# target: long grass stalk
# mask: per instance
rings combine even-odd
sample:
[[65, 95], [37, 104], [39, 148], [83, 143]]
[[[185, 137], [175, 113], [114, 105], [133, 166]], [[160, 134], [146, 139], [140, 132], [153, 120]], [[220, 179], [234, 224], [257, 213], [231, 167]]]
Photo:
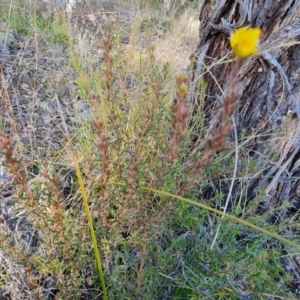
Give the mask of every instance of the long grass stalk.
[[243, 219], [239, 218], [236, 217], [226, 213], [224, 211], [220, 211], [204, 204], [195, 201], [176, 195], [166, 192], [167, 191], [158, 190], [146, 187], [140, 187], [140, 189], [153, 192], [162, 195], [193, 205], [201, 208], [213, 213], [217, 215], [223, 216], [233, 222], [241, 224], [253, 230], [264, 234], [279, 241], [284, 244], [288, 245], [295, 248], [295, 249], [300, 250], [300, 245], [297, 244], [279, 235], [257, 226]]
[[59, 101], [56, 95], [56, 100], [62, 120], [62, 122], [65, 132], [67, 138], [71, 148], [73, 161], [75, 166], [76, 174], [80, 188], [81, 195], [83, 200], [85, 213], [87, 218], [93, 245], [97, 268], [102, 289], [103, 295], [103, 300], [108, 300], [104, 275], [99, 248], [98, 249], [98, 244], [94, 228], [91, 212], [89, 207], [84, 185], [82, 178], [82, 174], [80, 170], [77, 157], [73, 148], [70, 136], [62, 111]]
[[91, 216], [91, 212], [89, 208], [88, 201], [85, 190], [82, 178], [82, 175], [79, 166], [77, 157], [73, 151], [73, 160], [75, 165], [76, 173], [84, 205], [85, 213], [87, 217], [89, 227], [93, 245], [94, 249], [95, 256], [101, 285], [103, 294], [103, 298], [104, 300], [108, 300], [105, 281], [104, 276], [104, 274], [102, 266], [100, 253], [94, 228], [93, 221]]

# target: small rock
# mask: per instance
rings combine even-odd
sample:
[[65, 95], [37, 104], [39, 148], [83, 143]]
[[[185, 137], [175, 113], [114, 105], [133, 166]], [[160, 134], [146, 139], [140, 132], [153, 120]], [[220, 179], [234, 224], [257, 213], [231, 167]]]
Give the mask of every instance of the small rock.
[[6, 46], [2, 43], [0, 41], [0, 53], [5, 54], [10, 54], [10, 52], [7, 46]]
[[0, 43], [3, 44], [8, 45], [8, 46], [17, 42], [13, 34], [10, 33], [2, 29], [0, 29]]
[[16, 43], [17, 42], [13, 34], [10, 33], [5, 30], [1, 29], [0, 30], [0, 53], [5, 54], [10, 54], [10, 52], [8, 46], [9, 46]]

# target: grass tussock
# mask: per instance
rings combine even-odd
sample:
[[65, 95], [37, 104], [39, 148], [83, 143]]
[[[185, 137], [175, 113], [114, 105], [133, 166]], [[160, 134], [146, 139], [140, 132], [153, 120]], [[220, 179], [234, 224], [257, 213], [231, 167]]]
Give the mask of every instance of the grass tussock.
[[[284, 268], [282, 246], [298, 248], [297, 244], [280, 236], [282, 227], [268, 221], [275, 211], [259, 213], [263, 200], [263, 190], [249, 205], [241, 191], [238, 198], [232, 198], [226, 215], [222, 212], [227, 197], [224, 193], [233, 179], [226, 176], [236, 168], [233, 156], [235, 148], [226, 147], [226, 138], [234, 127], [230, 122], [237, 100], [235, 96], [225, 98], [221, 126], [214, 138], [207, 138], [210, 134], [205, 127], [205, 114], [202, 105], [207, 86], [200, 79], [197, 94], [200, 103], [195, 107], [190, 100], [194, 93], [186, 59], [197, 42], [195, 33], [197, 6], [193, 1], [173, 1], [166, 12], [161, 12], [156, 1], [88, 2], [79, 6], [73, 14], [67, 15], [46, 5], [31, 1], [25, 3], [12, 1], [1, 6], [1, 15], [5, 18], [0, 31], [15, 33], [17, 39], [1, 68], [1, 113], [0, 150], [2, 162], [0, 175], [3, 186], [0, 214], [1, 225], [0, 242], [0, 299], [247, 299], [288, 299], [294, 296], [290, 290], [292, 278]], [[257, 163], [248, 159], [239, 190], [249, 177], [259, 171]], [[280, 212], [288, 209], [289, 204], [285, 203], [275, 209]], [[218, 238], [213, 239], [219, 229]]]

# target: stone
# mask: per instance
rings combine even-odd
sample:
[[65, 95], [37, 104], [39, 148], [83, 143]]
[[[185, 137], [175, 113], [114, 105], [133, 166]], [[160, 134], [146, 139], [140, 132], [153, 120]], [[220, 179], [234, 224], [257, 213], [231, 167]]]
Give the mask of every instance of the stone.
[[5, 54], [10, 54], [9, 46], [14, 44], [17, 42], [13, 34], [10, 33], [5, 30], [4, 30], [0, 28], [0, 53]]

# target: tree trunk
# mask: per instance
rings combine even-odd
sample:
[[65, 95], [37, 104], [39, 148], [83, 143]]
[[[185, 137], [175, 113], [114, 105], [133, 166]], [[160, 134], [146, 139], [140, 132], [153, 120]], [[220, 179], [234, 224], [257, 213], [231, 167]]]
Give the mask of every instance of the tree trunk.
[[[279, 206], [286, 200], [292, 203], [294, 208], [281, 211], [276, 220], [280, 222], [300, 209], [300, 187], [299, 183], [300, 167], [300, 50], [299, 44], [300, 36], [300, 1], [294, 0], [221, 0], [217, 1], [209, 0], [204, 0], [200, 13], [200, 41], [196, 51], [194, 67], [194, 86], [193, 101], [200, 101], [196, 97], [199, 78], [203, 79], [208, 85], [207, 92], [204, 105], [209, 128], [214, 130], [220, 121], [223, 95], [227, 92], [230, 82], [231, 63], [219, 63], [233, 57], [229, 47], [229, 36], [239, 27], [259, 27], [262, 31], [258, 55], [247, 59], [239, 75], [241, 97], [235, 116], [240, 153], [244, 154], [239, 157], [238, 172], [245, 175], [246, 163], [246, 158], [250, 157], [260, 165], [262, 171], [255, 174], [246, 174], [247, 179], [236, 179], [233, 197], [242, 195], [245, 202], [253, 200], [261, 190], [265, 190], [263, 205], [265, 211]], [[243, 190], [241, 195], [240, 182], [243, 182]], [[293, 261], [297, 260], [296, 266], [300, 260], [294, 257]], [[233, 133], [228, 142], [234, 139]]]

